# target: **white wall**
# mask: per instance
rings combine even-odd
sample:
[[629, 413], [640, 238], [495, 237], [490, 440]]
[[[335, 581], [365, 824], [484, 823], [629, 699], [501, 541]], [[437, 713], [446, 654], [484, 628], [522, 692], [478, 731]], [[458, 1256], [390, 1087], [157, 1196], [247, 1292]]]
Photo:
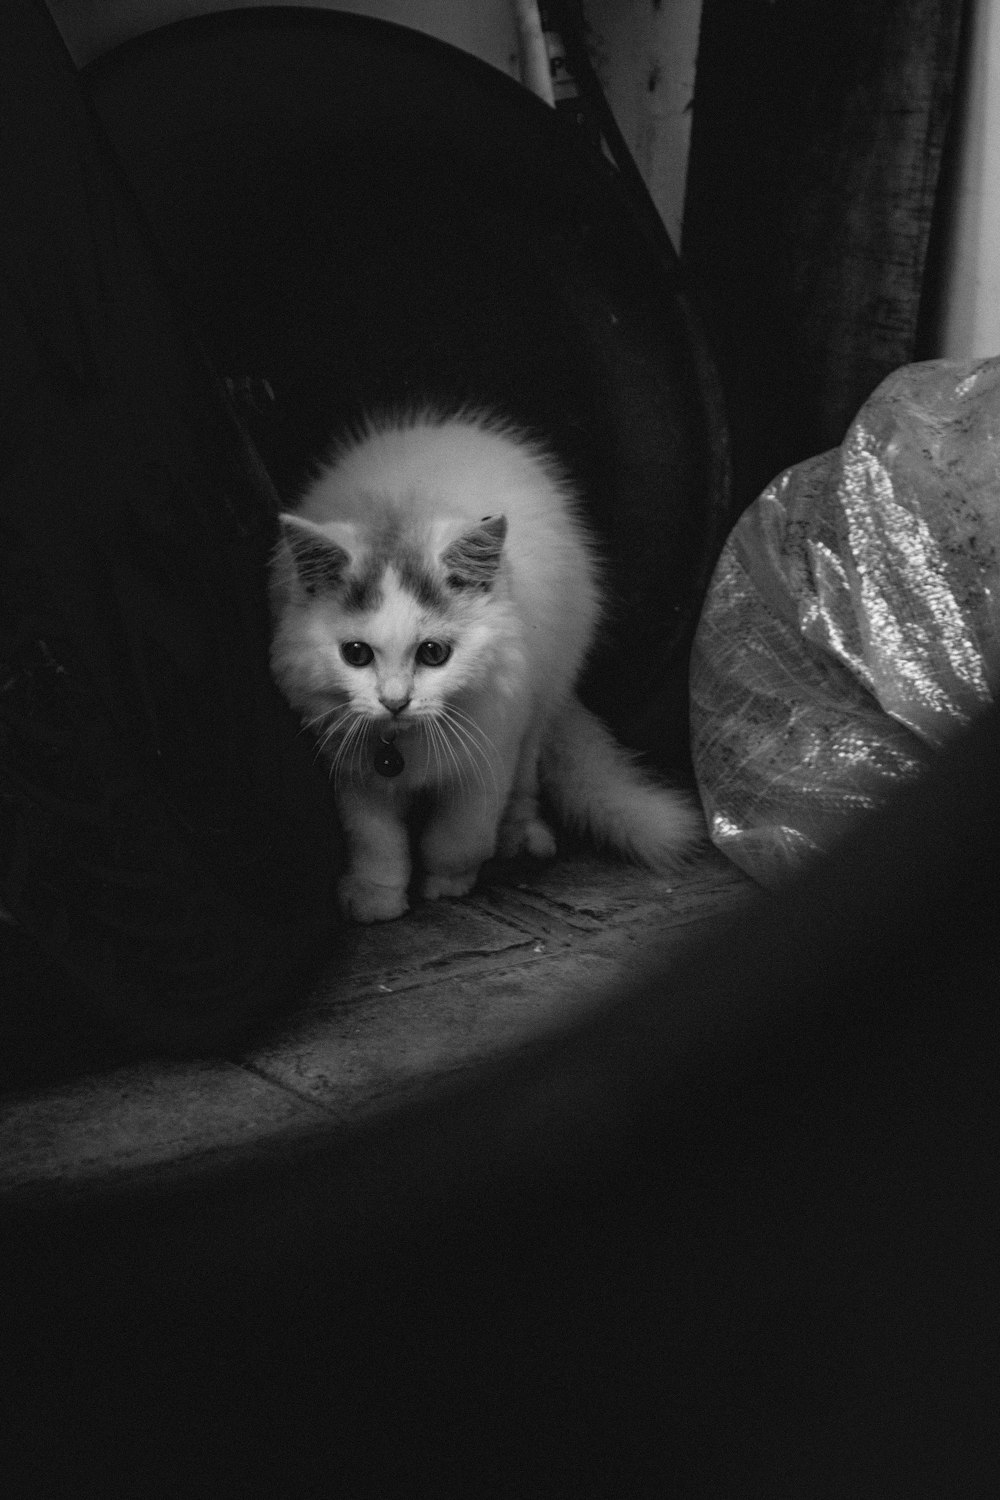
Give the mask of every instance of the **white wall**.
[[1000, 355], [1000, 0], [973, 0], [969, 63], [965, 97], [958, 101], [959, 153], [955, 208], [949, 231], [942, 290], [942, 313], [935, 352], [954, 357]]
[[458, 46], [509, 72], [516, 67], [517, 52], [511, 7], [507, 0], [345, 0], [345, 4], [334, 0], [46, 0], [76, 61], [81, 66], [99, 54], [131, 37], [184, 17], [263, 4], [304, 4], [319, 8], [348, 11], [411, 26]]
[[681, 248], [683, 204], [687, 170], [698, 39], [702, 0], [584, 0], [597, 70], [619, 125], [677, 249]]
[[[701, 0], [584, 0], [598, 72], [618, 122], [673, 239], [679, 248]], [[515, 0], [330, 0], [310, 0], [317, 7], [350, 11], [411, 26], [458, 46], [514, 77], [519, 74]], [[47, 0], [78, 66], [135, 35], [180, 18], [269, 0]], [[302, 0], [276, 0], [288, 5]]]

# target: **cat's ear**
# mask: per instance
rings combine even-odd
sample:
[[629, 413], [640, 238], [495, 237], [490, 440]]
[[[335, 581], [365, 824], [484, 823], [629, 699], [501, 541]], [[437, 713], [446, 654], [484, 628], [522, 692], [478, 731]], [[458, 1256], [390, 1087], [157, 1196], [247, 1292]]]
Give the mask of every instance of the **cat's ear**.
[[450, 584], [457, 588], [474, 588], [488, 590], [495, 580], [507, 531], [507, 519], [502, 516], [485, 516], [482, 521], [450, 543], [443, 553], [441, 560]]
[[286, 513], [278, 516], [282, 537], [289, 549], [300, 582], [308, 593], [313, 594], [321, 590], [335, 588], [340, 584], [350, 563], [350, 558], [347, 552], [323, 533], [321, 529], [303, 518]]

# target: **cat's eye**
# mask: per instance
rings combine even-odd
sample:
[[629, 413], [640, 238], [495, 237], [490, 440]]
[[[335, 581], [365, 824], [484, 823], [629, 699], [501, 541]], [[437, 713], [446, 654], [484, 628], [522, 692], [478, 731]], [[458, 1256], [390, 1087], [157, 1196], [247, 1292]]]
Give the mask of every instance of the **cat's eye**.
[[341, 654], [345, 662], [351, 667], [360, 668], [368, 665], [374, 660], [374, 653], [372, 649], [367, 643], [360, 641], [348, 641], [341, 644]]
[[435, 640], [426, 640], [419, 645], [416, 652], [416, 661], [422, 665], [434, 667], [442, 666], [450, 657], [452, 649], [449, 644]]

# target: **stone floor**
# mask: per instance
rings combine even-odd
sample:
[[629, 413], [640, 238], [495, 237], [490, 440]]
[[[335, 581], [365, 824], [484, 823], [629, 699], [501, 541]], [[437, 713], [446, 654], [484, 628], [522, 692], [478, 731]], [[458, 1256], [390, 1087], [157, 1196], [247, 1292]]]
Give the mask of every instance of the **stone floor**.
[[669, 945], [740, 900], [750, 882], [712, 851], [680, 878], [669, 881], [632, 868], [581, 856], [522, 872], [498, 871], [464, 902], [423, 904], [398, 923], [356, 930], [346, 958], [328, 971], [285, 1030], [251, 1053], [204, 1061], [135, 1064], [92, 1070], [70, 1082], [12, 1092], [0, 1104], [0, 1191], [44, 1195], [129, 1176], [170, 1173], [214, 1156], [251, 1153], [270, 1140], [323, 1125], [344, 1125], [416, 1093], [431, 1080], [460, 1071], [523, 1042], [542, 1025], [588, 1002], [596, 992], [627, 977], [653, 945]]

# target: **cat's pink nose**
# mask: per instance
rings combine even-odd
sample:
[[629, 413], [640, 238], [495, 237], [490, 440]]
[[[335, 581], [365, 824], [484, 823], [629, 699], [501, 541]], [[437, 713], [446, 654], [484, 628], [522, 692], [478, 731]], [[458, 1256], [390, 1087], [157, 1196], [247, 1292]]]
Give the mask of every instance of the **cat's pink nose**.
[[394, 714], [401, 713], [408, 705], [410, 701], [410, 693], [401, 693], [399, 694], [380, 694], [380, 701], [387, 710]]

